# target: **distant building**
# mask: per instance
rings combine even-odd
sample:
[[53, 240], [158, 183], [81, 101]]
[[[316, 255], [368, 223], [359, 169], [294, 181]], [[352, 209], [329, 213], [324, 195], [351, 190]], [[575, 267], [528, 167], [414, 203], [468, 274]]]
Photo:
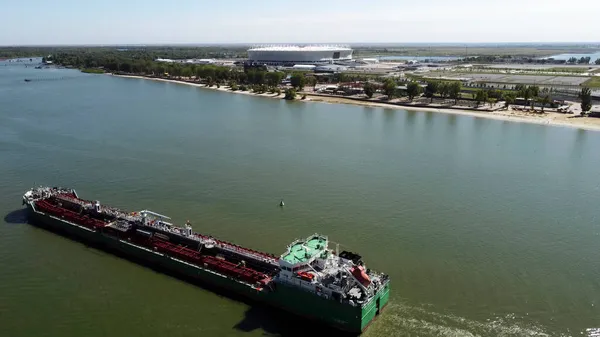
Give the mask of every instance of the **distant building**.
[[343, 66], [337, 65], [322, 65], [315, 67], [314, 70], [317, 73], [332, 73], [339, 72], [347, 70], [347, 68]]
[[314, 65], [297, 64], [292, 67], [293, 70], [299, 70], [310, 71], [314, 70], [316, 66]]
[[332, 63], [339, 60], [352, 60], [352, 49], [348, 47], [332, 46], [268, 46], [264, 47], [259, 47], [248, 49], [248, 61], [254, 63], [260, 63], [270, 65], [286, 65], [309, 64], [314, 65]]
[[202, 64], [213, 64], [217, 61], [214, 59], [200, 59], [196, 60], [194, 60], [195, 62], [193, 63]]
[[379, 59], [375, 58], [365, 58], [361, 59], [361, 61], [367, 64], [374, 64], [379, 63]]
[[168, 59], [158, 58], [154, 61], [158, 62], [173, 63], [198, 64], [215, 64], [217, 60], [213, 59], [176, 59], [178, 60]]

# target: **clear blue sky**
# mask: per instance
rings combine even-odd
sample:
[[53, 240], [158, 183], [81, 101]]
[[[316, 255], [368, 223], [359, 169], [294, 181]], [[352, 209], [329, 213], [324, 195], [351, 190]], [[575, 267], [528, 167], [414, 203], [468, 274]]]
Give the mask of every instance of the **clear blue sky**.
[[300, 1], [278, 0], [161, 0], [102, 0], [5, 0], [0, 6], [2, 12], [0, 45], [63, 44], [255, 43], [404, 42], [600, 42], [600, 27], [597, 22], [600, 11], [600, 0], [420, 0], [304, 0]]

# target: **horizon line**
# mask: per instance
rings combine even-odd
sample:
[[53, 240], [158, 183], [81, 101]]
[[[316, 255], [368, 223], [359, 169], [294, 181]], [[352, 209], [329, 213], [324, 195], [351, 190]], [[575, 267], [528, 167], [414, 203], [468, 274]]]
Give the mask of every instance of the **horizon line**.
[[457, 41], [449, 42], [441, 42], [425, 41], [423, 42], [318, 42], [282, 42], [278, 43], [270, 42], [225, 42], [203, 43], [109, 43], [75, 43], [53, 44], [0, 44], [0, 48], [31, 47], [96, 47], [119, 46], [136, 46], [140, 47], [147, 46], [237, 46], [270, 45], [319, 45], [338, 44], [366, 46], [373, 45], [425, 45], [429, 44], [434, 45], [459, 46], [478, 45], [556, 45], [562, 44], [565, 45], [594, 45], [600, 49], [600, 41], [583, 41], [569, 42], [565, 41], [537, 42], [508, 41], [502, 42], [461, 42]]

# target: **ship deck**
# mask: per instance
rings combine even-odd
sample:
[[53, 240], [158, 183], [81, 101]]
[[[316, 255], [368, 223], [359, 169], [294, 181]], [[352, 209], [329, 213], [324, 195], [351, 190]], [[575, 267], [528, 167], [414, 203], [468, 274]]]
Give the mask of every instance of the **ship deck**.
[[325, 238], [315, 236], [306, 241], [299, 241], [291, 245], [288, 251], [282, 258], [285, 261], [291, 264], [303, 263], [309, 260], [318, 254], [322, 252], [323, 248], [327, 246], [327, 242]]

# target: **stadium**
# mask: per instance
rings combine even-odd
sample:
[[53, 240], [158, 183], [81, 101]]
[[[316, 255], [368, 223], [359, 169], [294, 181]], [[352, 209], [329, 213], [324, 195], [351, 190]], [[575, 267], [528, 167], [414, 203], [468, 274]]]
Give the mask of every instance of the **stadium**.
[[284, 65], [307, 64], [314, 64], [312, 65], [331, 63], [338, 60], [345, 61], [352, 59], [352, 48], [341, 46], [263, 46], [254, 48], [248, 49], [248, 61], [252, 63], [258, 63], [270, 65]]

